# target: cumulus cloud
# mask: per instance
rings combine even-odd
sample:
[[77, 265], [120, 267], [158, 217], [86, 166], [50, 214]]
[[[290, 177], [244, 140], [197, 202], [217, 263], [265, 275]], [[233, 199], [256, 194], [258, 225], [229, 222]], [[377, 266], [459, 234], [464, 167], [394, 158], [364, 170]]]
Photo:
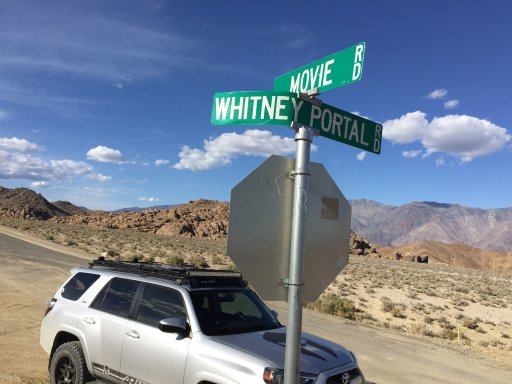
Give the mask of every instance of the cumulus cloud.
[[384, 138], [396, 144], [406, 144], [418, 141], [423, 145], [426, 156], [436, 153], [448, 154], [457, 158], [462, 162], [468, 162], [477, 157], [491, 154], [503, 148], [512, 138], [506, 129], [496, 125], [487, 120], [465, 115], [449, 115], [442, 117], [436, 117], [429, 122], [426, 118], [426, 114], [420, 111], [416, 111], [404, 115], [397, 119], [389, 120], [383, 123], [383, 134]]
[[170, 163], [170, 161], [169, 160], [161, 159], [157, 159], [155, 162], [155, 164], [157, 167], [162, 166], [169, 165]]
[[367, 154], [367, 152], [363, 152], [365, 151], [361, 152], [356, 156], [356, 158], [357, 160], [362, 161], [364, 160]]
[[31, 152], [41, 149], [39, 145], [24, 139], [15, 138], [0, 138], [0, 171], [0, 179], [23, 179], [34, 180], [35, 186], [46, 186], [42, 184], [50, 180], [57, 180], [61, 181], [75, 177], [82, 177], [103, 182], [110, 180], [110, 177], [96, 172], [92, 166], [82, 161], [78, 161], [65, 159], [61, 160], [45, 160], [29, 152]]
[[138, 199], [139, 201], [150, 202], [157, 202], [161, 199], [158, 198], [152, 197], [139, 197]]
[[25, 152], [39, 150], [40, 146], [25, 139], [20, 139], [16, 137], [10, 138], [0, 138], [0, 148], [8, 151]]
[[441, 99], [445, 97], [447, 95], [448, 91], [445, 89], [440, 88], [442, 89], [437, 89], [429, 93], [426, 97], [430, 99]]
[[120, 164], [125, 162], [122, 153], [118, 150], [103, 146], [101, 145], [91, 149], [87, 152], [87, 158], [90, 160], [107, 163], [111, 163]]
[[459, 100], [449, 100], [444, 103], [444, 108], [447, 109], [453, 109], [457, 107], [458, 107], [459, 103], [460, 103]]
[[[194, 171], [204, 171], [230, 164], [232, 160], [240, 156], [252, 156], [267, 157], [272, 154], [283, 155], [289, 155], [295, 152], [296, 146], [294, 139], [277, 136], [266, 130], [246, 130], [243, 134], [233, 133], [225, 133], [216, 138], [205, 140], [203, 149], [192, 148], [188, 146], [184, 146], [179, 154], [180, 161], [172, 166], [176, 169], [181, 170], [186, 169]], [[312, 150], [317, 149], [313, 145]]]
[[383, 126], [383, 137], [397, 144], [406, 144], [411, 143], [420, 139], [428, 129], [429, 124], [426, 118], [426, 114], [420, 111], [414, 111], [406, 114], [397, 119], [386, 121]]
[[33, 182], [30, 184], [32, 188], [48, 187], [49, 185], [49, 183], [45, 181], [35, 181], [37, 182]]
[[418, 156], [424, 152], [421, 150], [414, 150], [412, 151], [404, 151], [402, 152], [402, 156], [408, 158], [414, 158]]

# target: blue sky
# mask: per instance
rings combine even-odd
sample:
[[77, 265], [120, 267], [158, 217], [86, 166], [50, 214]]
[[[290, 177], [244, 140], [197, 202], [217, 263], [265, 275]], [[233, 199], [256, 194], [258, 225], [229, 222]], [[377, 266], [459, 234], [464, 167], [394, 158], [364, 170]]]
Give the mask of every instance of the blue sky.
[[366, 48], [361, 81], [323, 93], [320, 98], [326, 103], [384, 124], [384, 139], [380, 156], [321, 137], [315, 138], [312, 160], [323, 164], [348, 199], [366, 198], [393, 205], [425, 200], [488, 208], [512, 207], [512, 31], [510, 27], [511, 1], [265, 1], [6, 1], [0, 0], [0, 185], [11, 188], [30, 187], [51, 200], [66, 200], [93, 209], [115, 209], [123, 207], [181, 203], [201, 198], [229, 201], [230, 190], [272, 153], [294, 157], [293, 131], [283, 126], [211, 126], [212, 94], [225, 91], [272, 91], [274, 78], [291, 70], [364, 41]]

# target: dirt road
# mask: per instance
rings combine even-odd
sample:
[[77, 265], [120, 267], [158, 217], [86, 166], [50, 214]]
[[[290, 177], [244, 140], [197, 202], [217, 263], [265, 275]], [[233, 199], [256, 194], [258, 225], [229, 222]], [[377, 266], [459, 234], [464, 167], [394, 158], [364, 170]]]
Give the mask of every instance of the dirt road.
[[[0, 297], [0, 361], [0, 384], [37, 383], [47, 383], [47, 357], [39, 345], [39, 325], [46, 302], [69, 274], [69, 268], [75, 265], [85, 265], [88, 261], [86, 255], [73, 256], [0, 234], [0, 288], [2, 293]], [[368, 381], [375, 384], [400, 383], [446, 383], [450, 384], [469, 383], [483, 383], [508, 384], [512, 383], [512, 367], [500, 367], [477, 357], [465, 354], [464, 350], [454, 350], [388, 331], [361, 326], [341, 319], [305, 310], [304, 315], [304, 330], [344, 345], [356, 353], [363, 371]], [[281, 320], [286, 319], [286, 305], [282, 303], [270, 303], [271, 307], [279, 311]]]

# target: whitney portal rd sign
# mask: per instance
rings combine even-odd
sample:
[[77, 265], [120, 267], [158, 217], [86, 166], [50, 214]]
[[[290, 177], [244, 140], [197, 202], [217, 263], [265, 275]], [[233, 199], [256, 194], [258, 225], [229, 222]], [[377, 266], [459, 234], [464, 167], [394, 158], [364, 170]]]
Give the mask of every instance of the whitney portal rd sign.
[[343, 86], [357, 81], [361, 79], [365, 48], [365, 43], [363, 42], [354, 46], [330, 55], [326, 57], [292, 71], [276, 78], [274, 84], [274, 90], [279, 91], [286, 91], [298, 93], [305, 93], [316, 88], [319, 93], [334, 88]]
[[211, 120], [213, 125], [289, 125], [294, 122], [308, 126], [319, 131], [320, 135], [379, 155], [381, 149], [382, 131], [382, 125], [362, 117], [326, 104], [316, 105], [303, 99], [298, 98], [295, 93], [279, 91], [270, 91], [266, 92], [229, 92], [215, 93]]

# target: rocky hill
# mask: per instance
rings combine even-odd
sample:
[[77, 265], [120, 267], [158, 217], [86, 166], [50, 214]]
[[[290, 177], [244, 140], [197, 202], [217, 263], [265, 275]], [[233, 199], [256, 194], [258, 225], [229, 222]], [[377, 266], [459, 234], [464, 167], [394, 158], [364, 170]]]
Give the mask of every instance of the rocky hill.
[[91, 211], [85, 208], [79, 207], [67, 201], [57, 201], [50, 203], [70, 215], [88, 215], [92, 212]]
[[449, 204], [443, 204], [431, 202], [415, 202], [400, 206], [390, 206], [367, 200], [353, 200], [349, 202], [352, 207], [352, 229], [357, 233], [364, 235], [373, 243], [385, 245], [402, 245], [425, 240], [429, 240], [452, 244], [461, 243], [488, 250], [512, 251], [512, 208], [494, 209], [481, 209]]
[[0, 216], [23, 219], [28, 219], [45, 220], [54, 217], [59, 217], [68, 216], [69, 214], [60, 208], [50, 203], [41, 195], [27, 188], [20, 188], [12, 189], [0, 187]]
[[229, 218], [229, 203], [202, 199], [170, 209], [154, 209], [116, 214], [90, 215], [77, 215], [66, 217], [54, 217], [50, 221], [60, 223], [82, 224], [113, 229], [131, 229], [144, 232], [175, 236], [182, 236], [190, 238], [213, 239], [219, 239], [226, 238]]

